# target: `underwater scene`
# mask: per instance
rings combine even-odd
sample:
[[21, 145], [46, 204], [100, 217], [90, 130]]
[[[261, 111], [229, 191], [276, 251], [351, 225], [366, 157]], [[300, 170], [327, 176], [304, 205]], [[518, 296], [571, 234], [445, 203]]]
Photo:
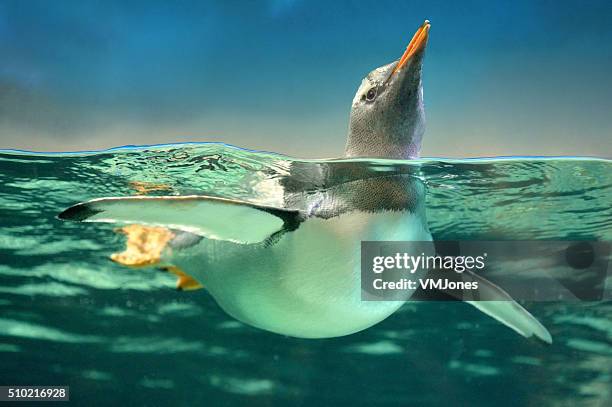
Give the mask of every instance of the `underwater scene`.
[[[224, 311], [206, 289], [177, 291], [175, 275], [155, 268], [129, 268], [112, 261], [109, 256], [124, 249], [126, 238], [114, 224], [64, 222], [57, 215], [77, 203], [103, 197], [204, 195], [241, 200], [259, 205], [275, 205], [276, 189], [297, 167], [302, 174], [334, 172], [337, 185], [356, 178], [408, 175], [423, 188], [426, 223], [434, 240], [612, 240], [612, 160], [583, 157], [522, 157], [463, 159], [426, 158], [414, 160], [302, 160], [276, 154], [250, 151], [216, 142], [119, 148], [87, 153], [36, 153], [2, 150], [0, 159], [0, 383], [14, 385], [45, 385], [70, 386], [70, 401], [77, 405], [222, 405], [226, 406], [331, 405], [607, 406], [612, 404], [612, 281], [609, 271], [602, 301], [542, 301], [522, 304], [549, 330], [553, 340], [550, 346], [521, 336], [467, 304], [452, 301], [408, 302], [380, 323], [359, 332], [335, 338], [304, 339], [272, 333], [240, 322]], [[326, 186], [305, 183], [298, 187], [315, 193]]]

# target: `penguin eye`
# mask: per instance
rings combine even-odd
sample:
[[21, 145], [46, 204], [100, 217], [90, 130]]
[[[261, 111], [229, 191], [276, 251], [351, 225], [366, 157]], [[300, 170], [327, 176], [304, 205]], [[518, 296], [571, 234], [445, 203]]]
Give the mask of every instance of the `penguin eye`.
[[375, 87], [371, 88], [370, 88], [366, 94], [366, 100], [369, 101], [373, 101], [375, 98], [377, 94], [377, 88]]

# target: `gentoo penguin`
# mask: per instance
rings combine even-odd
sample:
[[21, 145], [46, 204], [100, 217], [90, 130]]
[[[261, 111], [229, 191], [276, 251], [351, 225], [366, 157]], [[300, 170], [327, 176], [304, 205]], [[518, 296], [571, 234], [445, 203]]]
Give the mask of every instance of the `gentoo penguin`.
[[[362, 241], [432, 241], [425, 217], [424, 188], [418, 177], [408, 171], [399, 173], [379, 172], [358, 162], [329, 160], [316, 163], [292, 162], [291, 173], [279, 181], [276, 206], [201, 195], [181, 196], [143, 196], [100, 198], [72, 206], [59, 215], [59, 219], [89, 222], [109, 222], [127, 225], [122, 229], [128, 236], [128, 250], [113, 256], [114, 260], [126, 265], [153, 265], [179, 275], [179, 287], [185, 289], [204, 287], [227, 313], [247, 324], [284, 335], [307, 338], [320, 338], [342, 336], [368, 328], [389, 316], [402, 305], [403, 301], [361, 301], [360, 249]], [[426, 20], [417, 31], [400, 59], [372, 71], [363, 80], [353, 100], [345, 156], [405, 159], [418, 158], [425, 126], [421, 69], [431, 24]], [[482, 280], [480, 285], [488, 297], [501, 300], [471, 302], [478, 308], [526, 337], [534, 336], [545, 342], [551, 343], [550, 334], [535, 318], [494, 285]], [[409, 300], [411, 293], [407, 291], [403, 300]]]

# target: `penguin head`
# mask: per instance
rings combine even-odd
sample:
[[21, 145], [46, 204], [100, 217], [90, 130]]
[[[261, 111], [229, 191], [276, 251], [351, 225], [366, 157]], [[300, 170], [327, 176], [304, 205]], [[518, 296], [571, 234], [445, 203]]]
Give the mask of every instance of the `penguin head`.
[[353, 100], [350, 116], [348, 139], [345, 153], [345, 157], [371, 157], [405, 159], [415, 158], [419, 156], [421, 141], [425, 128], [425, 118], [421, 77], [421, 68], [428, 37], [430, 23], [426, 20], [414, 35], [402, 57], [396, 61], [373, 70], [363, 80]]

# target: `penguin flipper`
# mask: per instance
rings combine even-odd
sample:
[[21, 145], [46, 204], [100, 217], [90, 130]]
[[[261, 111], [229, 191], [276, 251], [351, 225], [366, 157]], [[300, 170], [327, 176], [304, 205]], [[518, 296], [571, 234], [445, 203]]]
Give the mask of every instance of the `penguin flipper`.
[[513, 299], [509, 294], [493, 283], [480, 276], [466, 270], [467, 276], [464, 276], [464, 282], [466, 278], [478, 283], [478, 289], [479, 301], [465, 301], [481, 311], [527, 338], [534, 336], [538, 339], [548, 344], [552, 344], [552, 337], [548, 330], [530, 313]]
[[300, 211], [295, 210], [263, 206], [241, 201], [214, 197], [193, 195], [194, 196], [141, 196], [100, 198], [77, 204], [67, 209], [58, 215], [59, 219], [86, 222], [101, 222], [125, 224], [139, 224], [149, 226], [155, 226], [184, 231], [211, 239], [231, 241], [236, 243], [247, 244], [263, 242], [272, 235], [283, 230], [294, 230], [301, 221]]
[[490, 281], [468, 270], [461, 273], [449, 273], [445, 271], [439, 271], [431, 270], [427, 276], [436, 279], [448, 279], [465, 282], [477, 283], [478, 288], [474, 290], [450, 290], [417, 290], [412, 296], [412, 300], [459, 300], [470, 304], [482, 312], [527, 338], [534, 336], [538, 339], [548, 344], [552, 344], [552, 338], [549, 332], [537, 319], [518, 303], [505, 291]]

